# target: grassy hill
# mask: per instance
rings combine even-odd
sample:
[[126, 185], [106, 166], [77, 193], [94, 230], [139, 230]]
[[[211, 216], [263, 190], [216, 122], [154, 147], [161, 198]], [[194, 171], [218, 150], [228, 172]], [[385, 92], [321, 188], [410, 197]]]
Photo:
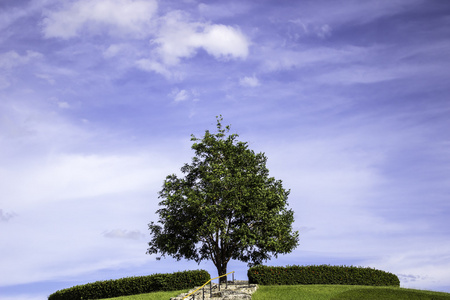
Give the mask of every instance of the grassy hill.
[[[383, 300], [403, 300], [401, 299], [414, 300], [450, 300], [450, 294], [446, 293], [391, 287], [378, 287], [366, 286], [344, 285], [292, 285], [290, 286], [260, 286], [257, 292], [253, 293], [252, 300], [271, 300], [275, 299], [290, 300], [296, 300], [300, 299], [305, 300], [374, 300], [378, 299]], [[182, 293], [187, 292], [187, 290], [182, 291], [164, 292], [160, 292], [123, 297], [113, 298], [109, 298], [116, 300], [156, 300], [169, 299]]]
[[160, 292], [156, 292], [144, 294], [128, 296], [118, 297], [114, 298], [110, 298], [107, 300], [156, 300], [160, 300], [164, 299], [167, 300], [171, 298], [171, 297], [175, 297], [181, 294], [182, 293], [186, 293], [189, 291], [187, 290], [178, 290], [180, 291]]
[[297, 285], [293, 286], [260, 286], [257, 292], [252, 295], [252, 300], [266, 300], [273, 299], [294, 300], [298, 299], [307, 300], [365, 300], [363, 299], [371, 300], [378, 299], [382, 300], [423, 299], [443, 300], [445, 299], [450, 300], [450, 294], [435, 292], [409, 289], [394, 287], [380, 287], [366, 286], [344, 285]]

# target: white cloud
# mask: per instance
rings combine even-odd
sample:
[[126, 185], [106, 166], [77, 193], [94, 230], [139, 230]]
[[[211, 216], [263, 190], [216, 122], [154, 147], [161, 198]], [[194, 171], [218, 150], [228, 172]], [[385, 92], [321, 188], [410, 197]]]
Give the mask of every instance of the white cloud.
[[103, 57], [104, 57], [109, 59], [114, 58], [116, 62], [118, 57], [125, 57], [133, 59], [134, 58], [139, 56], [139, 51], [141, 51], [142, 50], [136, 47], [131, 43], [119, 43], [117, 44], [112, 44], [107, 47], [103, 52]]
[[131, 231], [119, 229], [113, 229], [115, 230], [105, 231], [103, 232], [103, 236], [109, 238], [129, 239], [136, 240], [142, 239], [142, 238], [146, 236], [141, 232], [139, 230], [135, 230]]
[[157, 10], [157, 2], [152, 0], [145, 1], [141, 0], [80, 0], [80, 1], [62, 5], [61, 9], [46, 11], [43, 23], [43, 30], [45, 38], [62, 38], [66, 39], [76, 37], [82, 34], [97, 34], [105, 31], [111, 35], [140, 37], [147, 36], [151, 27], [151, 19], [155, 14]]
[[374, 67], [370, 66], [360, 66], [352, 67], [354, 66], [343, 69], [340, 69], [327, 73], [322, 74], [316, 77], [316, 80], [322, 83], [327, 84], [357, 84], [359, 83], [364, 84], [373, 83], [395, 79], [400, 75], [397, 70], [394, 72], [390, 69]]
[[317, 29], [317, 35], [321, 38], [325, 38], [330, 36], [331, 34], [331, 27], [327, 24], [325, 24], [321, 26]]
[[51, 75], [45, 74], [35, 74], [36, 77], [44, 80], [50, 84], [50, 85], [54, 85], [56, 82], [56, 81]]
[[175, 95], [174, 99], [177, 103], [179, 101], [183, 101], [187, 99], [188, 99], [188, 95], [186, 90], [181, 90]]
[[300, 51], [296, 51], [280, 49], [272, 50], [266, 48], [262, 54], [264, 59], [263, 68], [267, 71], [272, 71], [305, 67], [310, 67], [311, 65], [326, 66], [330, 64], [339, 65], [349, 63], [358, 63], [365, 60], [378, 51], [382, 50], [380, 46], [367, 47], [346, 46], [338, 48], [330, 48], [326, 47], [314, 48], [305, 48]]
[[155, 61], [148, 59], [141, 59], [137, 61], [136, 62], [137, 67], [143, 70], [148, 71], [153, 71], [162, 75], [166, 77], [170, 77], [171, 75], [170, 71], [164, 66], [161, 64]]
[[[157, 207], [157, 191], [166, 175], [176, 169], [168, 156], [147, 154], [143, 155], [134, 152], [127, 155], [73, 155], [55, 154], [53, 158], [45, 157], [37, 157], [24, 165], [3, 169], [3, 173], [9, 180], [0, 182], [0, 189], [7, 202], [1, 203], [8, 209], [13, 208], [21, 216], [8, 222], [8, 227], [2, 229], [2, 245], [5, 249], [0, 258], [0, 264], [6, 269], [14, 269], [13, 273], [0, 272], [0, 281], [2, 285], [9, 285], [49, 280], [59, 280], [108, 268], [127, 267], [137, 263], [142, 264], [149, 259], [145, 254], [146, 244], [141, 233], [146, 232], [148, 223], [154, 219], [153, 214]], [[33, 256], [25, 255], [31, 243], [33, 247]], [[109, 228], [137, 228], [132, 230], [109, 230]], [[50, 256], [47, 249], [52, 249]]]
[[247, 38], [243, 35], [239, 29], [229, 26], [217, 24], [218, 25], [210, 25], [206, 26], [203, 35], [199, 36], [197, 42], [199, 46], [204, 48], [207, 52], [217, 58], [246, 58], [248, 54], [249, 42]]
[[168, 14], [161, 19], [161, 29], [158, 36], [152, 42], [157, 45], [156, 52], [163, 62], [168, 65], [175, 65], [179, 63], [180, 59], [194, 56], [198, 49], [202, 48], [209, 54], [213, 56], [217, 59], [246, 58], [248, 54], [249, 42], [245, 35], [238, 29], [234, 27], [218, 24], [210, 24], [187, 21], [185, 16], [179, 10]]
[[194, 89], [188, 90], [183, 89], [173, 88], [169, 94], [167, 95], [171, 98], [176, 102], [178, 102], [185, 101], [190, 99], [195, 102], [198, 101], [199, 101], [198, 96], [199, 96], [199, 92], [198, 91]]
[[398, 275], [401, 282], [401, 286], [409, 288], [426, 289], [438, 289], [448, 285], [450, 278], [450, 259], [448, 255], [450, 249], [450, 245], [447, 240], [436, 237], [422, 237], [419, 241], [416, 237], [411, 238], [406, 235], [405, 237], [399, 237], [397, 241], [391, 243], [387, 249], [382, 251], [390, 252], [390, 255], [371, 260], [367, 260], [367, 265], [373, 266], [380, 269], [389, 270]]
[[[17, 207], [22, 207], [38, 202], [47, 202], [62, 201], [80, 198], [95, 197], [107, 194], [121, 193], [127, 191], [139, 190], [146, 185], [152, 176], [153, 168], [140, 168], [144, 163], [142, 159], [136, 156], [95, 155], [61, 154], [48, 157], [40, 164], [34, 162], [36, 168], [18, 167], [14, 170], [4, 171], [9, 176], [0, 185], [5, 197], [9, 197], [8, 203]], [[21, 189], [20, 186], [26, 186], [26, 189]], [[128, 170], [126, 172], [119, 170]]]
[[[126, 154], [94, 154], [90, 155], [57, 153], [40, 155], [32, 159], [24, 157], [12, 158], [16, 163], [19, 158], [26, 161], [2, 167], [2, 178], [8, 178], [0, 183], [0, 189], [5, 200], [2, 204], [8, 210], [14, 209], [20, 216], [8, 222], [8, 227], [2, 231], [2, 244], [5, 248], [0, 259], [0, 264], [6, 269], [14, 268], [14, 274], [0, 273], [0, 282], [4, 285], [65, 278], [103, 269], [129, 265], [138, 261], [143, 264], [148, 258], [144, 255], [146, 247], [145, 242], [140, 242], [147, 228], [146, 224], [151, 221], [157, 206], [157, 191], [166, 175], [176, 169], [167, 155], [133, 152]], [[33, 244], [33, 256], [25, 255], [29, 244]], [[121, 243], [120, 238], [136, 241], [136, 243]], [[110, 228], [137, 228], [132, 230], [107, 230]], [[99, 237], [108, 237], [112, 239], [103, 239]], [[47, 249], [52, 249], [50, 256]]]
[[[126, 67], [135, 66], [142, 70], [158, 73], [171, 80], [179, 80], [185, 76], [176, 68], [181, 60], [195, 56], [200, 49], [219, 60], [244, 59], [248, 56], [250, 43], [247, 38], [238, 27], [204, 22], [196, 22], [191, 20], [187, 13], [180, 11], [170, 11], [162, 17], [157, 15], [157, 1], [129, 0], [81, 0], [76, 2], [62, 4], [57, 8], [46, 11], [42, 23], [43, 33], [46, 38], [60, 38], [67, 39], [82, 36], [100, 35], [105, 33], [112, 37], [141, 38], [151, 38], [150, 49], [144, 50], [140, 46], [129, 42], [113, 43], [103, 51], [103, 57], [108, 59], [119, 58], [118, 65]], [[2, 85], [7, 86], [8, 81]]]
[[66, 102], [57, 102], [58, 107], [62, 109], [69, 109], [71, 106]]
[[28, 50], [24, 55], [21, 55], [15, 51], [9, 51], [4, 53], [0, 53], [0, 90], [6, 88], [10, 86], [14, 80], [12, 74], [16, 68], [21, 66], [28, 65], [32, 63], [40, 60], [43, 56], [41, 53], [33, 51]]
[[187, 91], [183, 89], [181, 90], [177, 89], [179, 88], [174, 88], [169, 95], [170, 97], [174, 99], [175, 102], [179, 102], [182, 101], [187, 100], [189, 96]]
[[340, 84], [344, 85], [359, 84], [367, 84], [393, 80], [403, 78], [410, 78], [416, 76], [424, 76], [424, 74], [433, 74], [447, 69], [447, 66], [444, 62], [441, 66], [422, 64], [418, 65], [409, 63], [399, 63], [393, 64], [379, 64], [375, 66], [370, 64], [361, 64], [344, 68], [338, 68], [332, 71], [320, 74], [314, 78], [320, 83], [327, 84]]
[[327, 24], [323, 24], [319, 25], [310, 23], [306, 21], [301, 18], [298, 18], [294, 20], [290, 20], [289, 22], [296, 25], [300, 27], [303, 32], [303, 34], [297, 32], [293, 37], [296, 40], [302, 36], [302, 35], [306, 35], [309, 36], [314, 35], [318, 37], [323, 39], [328, 37], [331, 36], [331, 32], [332, 32], [331, 26]]
[[17, 66], [23, 65], [42, 58], [43, 56], [42, 54], [37, 52], [28, 50], [25, 55], [21, 55], [19, 54], [15, 51], [11, 51], [4, 53], [0, 54], [0, 69], [10, 70]]
[[12, 218], [16, 216], [17, 216], [17, 214], [13, 212], [12, 213], [4, 212], [1, 208], [0, 210], [0, 222], [6, 222], [10, 220]]
[[[59, 151], [63, 148], [82, 142], [87, 142], [93, 134], [65, 121], [51, 110], [47, 110], [48, 106], [41, 103], [38, 104], [32, 101], [26, 103], [20, 99], [7, 99], [0, 104], [0, 124], [3, 130], [0, 131], [0, 141], [4, 141], [7, 146], [0, 148], [0, 159], [4, 159], [2, 163], [9, 165], [9, 157], [26, 153], [31, 156], [39, 154], [47, 149], [51, 148], [55, 151]], [[27, 152], [31, 147], [34, 151]]]
[[257, 79], [254, 74], [252, 77], [245, 77], [240, 79], [240, 85], [246, 87], [256, 87], [260, 85], [260, 83], [258, 79]]
[[140, 59], [135, 62], [136, 67], [142, 70], [149, 72], [154, 72], [163, 76], [167, 79], [178, 81], [184, 78], [184, 74], [183, 73], [167, 66], [155, 60], [149, 59]]
[[[146, 145], [145, 149], [128, 148], [128, 143], [118, 141], [122, 138], [116, 133], [110, 135], [83, 124], [74, 124], [54, 113], [48, 113], [45, 108], [16, 101], [12, 103], [0, 102], [0, 112], [9, 117], [5, 122], [0, 115], [0, 128], [5, 129], [4, 124], [9, 124], [6, 130], [0, 130], [0, 169], [2, 200], [0, 215], [2, 222], [2, 254], [0, 261], [3, 270], [14, 270], [14, 272], [0, 272], [0, 286], [51, 280], [58, 280], [107, 268], [123, 267], [137, 264], [141, 265], [149, 259], [145, 254], [146, 243], [141, 239], [157, 207], [157, 192], [166, 175], [179, 168], [179, 163], [173, 162], [173, 148], [165, 143], [165, 151], [152, 151], [152, 146]], [[33, 256], [27, 255], [29, 244], [33, 244]], [[105, 143], [116, 143], [113, 147], [100, 147]], [[133, 230], [108, 230], [111, 228], [133, 228]], [[18, 217], [11, 219], [17, 213]]]
[[111, 44], [103, 53], [104, 57], [107, 58], [111, 58], [116, 56], [122, 53], [127, 51], [129, 48], [130, 47], [126, 44]]
[[[181, 80], [186, 76], [178, 67], [181, 60], [195, 56], [200, 49], [219, 60], [240, 59], [245, 59], [248, 55], [250, 43], [245, 35], [237, 28], [219, 24], [213, 24], [188, 21], [188, 16], [180, 11], [174, 11], [167, 14], [159, 19], [159, 28], [154, 39], [151, 40], [152, 50], [148, 57], [137, 59], [135, 65], [139, 68], [146, 71], [155, 72], [162, 75], [168, 79], [177, 80]], [[120, 50], [116, 46], [107, 50], [106, 55], [113, 56]], [[177, 101], [187, 98], [180, 94]]]

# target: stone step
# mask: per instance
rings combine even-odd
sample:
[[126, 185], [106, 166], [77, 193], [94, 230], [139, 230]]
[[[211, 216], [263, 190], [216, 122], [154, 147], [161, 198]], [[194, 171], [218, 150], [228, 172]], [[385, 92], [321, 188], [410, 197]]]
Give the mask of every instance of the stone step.
[[[212, 299], [251, 299], [251, 295], [257, 290], [258, 286], [259, 285], [253, 284], [248, 285], [248, 281], [235, 281], [234, 284], [232, 282], [228, 283], [228, 287], [224, 284], [220, 284], [220, 292], [219, 289], [219, 285], [214, 283], [212, 284], [211, 293], [209, 284], [192, 295], [185, 299], [190, 300], [197, 299], [195, 300]], [[191, 289], [188, 293], [184, 293], [176, 297], [172, 297], [171, 300], [181, 300], [187, 295], [194, 291], [199, 287], [195, 287], [197, 288]]]

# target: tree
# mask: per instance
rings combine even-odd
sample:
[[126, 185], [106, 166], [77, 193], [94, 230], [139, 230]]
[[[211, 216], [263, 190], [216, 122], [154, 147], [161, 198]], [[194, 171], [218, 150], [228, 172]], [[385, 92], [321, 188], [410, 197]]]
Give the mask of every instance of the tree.
[[180, 169], [186, 177], [180, 178], [174, 174], [167, 176], [159, 195], [161, 208], [157, 210], [160, 226], [152, 221], [148, 226], [152, 236], [147, 253], [152, 254], [161, 253], [163, 257], [169, 255], [179, 260], [183, 258], [199, 263], [203, 260], [212, 260], [218, 271], [219, 276], [226, 274], [228, 262], [232, 259], [247, 262], [249, 266], [259, 264], [279, 254], [290, 253], [298, 244], [298, 231], [292, 231], [293, 211], [287, 208], [287, 199], [290, 191], [283, 188], [282, 181], [270, 177], [266, 164], [267, 159], [264, 153], [255, 154], [246, 143], [237, 140], [238, 134], [229, 134], [230, 126], [222, 127], [222, 115], [217, 120], [217, 133], [213, 134], [206, 130], [202, 140], [191, 134], [192, 148], [196, 152], [190, 164], [186, 164]]

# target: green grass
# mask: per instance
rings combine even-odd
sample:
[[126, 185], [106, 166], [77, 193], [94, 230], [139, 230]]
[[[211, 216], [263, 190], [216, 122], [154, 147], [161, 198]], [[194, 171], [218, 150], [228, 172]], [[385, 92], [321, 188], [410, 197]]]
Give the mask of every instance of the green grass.
[[388, 300], [417, 299], [450, 300], [450, 294], [436, 292], [408, 289], [393, 287], [350, 286], [348, 285], [298, 285], [288, 286], [260, 286], [258, 290], [252, 295], [252, 300], [271, 300], [275, 299], [292, 300], [302, 299], [303, 300], [366, 300], [375, 300], [373, 299]]
[[450, 294], [427, 291], [416, 290], [397, 288], [387, 288], [365, 289], [358, 288], [356, 289], [350, 290], [343, 293], [339, 294], [332, 298], [332, 300], [336, 300], [343, 299], [341, 300], [366, 299], [383, 299], [387, 300], [408, 299], [427, 300], [425, 299], [436, 300], [441, 300], [450, 299]]
[[[252, 300], [272, 300], [276, 299], [285, 300], [360, 300], [416, 300], [450, 300], [450, 294], [446, 293], [409, 289], [394, 287], [382, 287], [343, 285], [282, 285], [280, 286], [259, 286], [258, 290], [252, 296]], [[185, 293], [189, 290], [179, 290], [181, 291], [163, 292], [158, 292], [129, 296], [110, 298], [107, 300], [167, 300], [182, 293]]]
[[160, 292], [156, 292], [144, 294], [135, 295], [129, 296], [125, 296], [113, 298], [108, 298], [108, 300], [163, 300], [161, 299], [167, 300], [171, 298], [171, 297], [175, 297], [181, 294], [182, 293], [186, 293], [189, 291], [187, 290], [178, 290], [180, 291]]

